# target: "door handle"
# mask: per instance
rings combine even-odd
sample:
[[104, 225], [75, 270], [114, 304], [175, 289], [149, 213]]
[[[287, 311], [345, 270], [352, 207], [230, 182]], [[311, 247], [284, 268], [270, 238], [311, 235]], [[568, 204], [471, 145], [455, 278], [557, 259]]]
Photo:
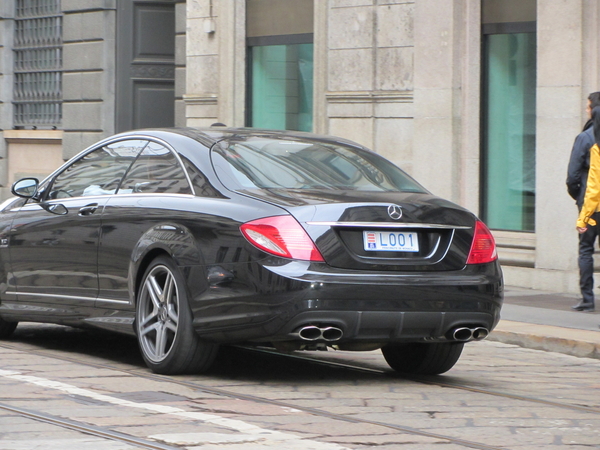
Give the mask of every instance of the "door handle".
[[79, 211], [78, 215], [81, 216], [86, 216], [94, 214], [98, 207], [98, 203], [93, 203], [95, 204], [90, 204], [83, 207], [79, 209]]

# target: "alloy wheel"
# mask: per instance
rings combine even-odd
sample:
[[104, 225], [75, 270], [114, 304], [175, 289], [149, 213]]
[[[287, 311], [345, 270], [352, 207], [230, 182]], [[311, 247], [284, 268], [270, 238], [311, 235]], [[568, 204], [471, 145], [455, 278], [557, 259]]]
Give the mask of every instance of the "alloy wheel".
[[177, 284], [173, 274], [169, 268], [163, 265], [157, 265], [149, 272], [144, 280], [141, 295], [140, 295], [137, 321], [138, 325], [138, 336], [143, 351], [147, 358], [154, 362], [161, 362], [167, 357], [173, 347], [179, 326], [179, 296]]

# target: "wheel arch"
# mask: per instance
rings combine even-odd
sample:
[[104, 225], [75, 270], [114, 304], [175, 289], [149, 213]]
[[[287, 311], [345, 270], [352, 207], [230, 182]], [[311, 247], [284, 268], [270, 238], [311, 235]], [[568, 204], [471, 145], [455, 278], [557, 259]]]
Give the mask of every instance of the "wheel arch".
[[130, 297], [135, 303], [144, 274], [153, 260], [163, 255], [172, 259], [177, 266], [204, 266], [204, 258], [197, 242], [190, 230], [180, 224], [166, 223], [154, 226], [141, 236], [133, 250], [129, 269], [130, 275]]
[[132, 296], [134, 303], [137, 302], [137, 295], [144, 275], [151, 262], [158, 257], [163, 255], [171, 257], [168, 251], [162, 248], [154, 248], [146, 253], [143, 258], [139, 263], [136, 270]]

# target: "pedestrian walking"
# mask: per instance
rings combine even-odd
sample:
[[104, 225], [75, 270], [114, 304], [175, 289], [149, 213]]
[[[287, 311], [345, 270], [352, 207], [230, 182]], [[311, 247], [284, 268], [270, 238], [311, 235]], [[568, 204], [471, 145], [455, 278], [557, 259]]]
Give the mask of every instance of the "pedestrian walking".
[[[593, 92], [588, 97], [586, 112], [589, 119], [586, 123], [582, 131], [577, 137], [573, 146], [568, 167], [567, 186], [569, 195], [575, 200], [581, 215], [585, 197], [590, 167], [590, 161], [591, 149], [597, 141], [594, 134], [592, 111], [600, 106], [600, 92]], [[571, 307], [577, 311], [594, 311], [595, 305], [593, 289], [594, 285], [593, 274], [593, 262], [594, 246], [600, 230], [596, 224], [596, 219], [600, 219], [600, 214], [596, 214], [596, 208], [593, 207], [586, 221], [578, 224], [579, 233], [579, 250], [578, 261], [580, 280], [580, 289], [582, 297], [579, 303]], [[597, 169], [600, 170], [600, 162]]]
[[[596, 106], [592, 110], [591, 116], [592, 120], [592, 127], [594, 142], [590, 150], [590, 162], [584, 198], [576, 226], [576, 227], [582, 237], [589, 231], [595, 229], [594, 237], [598, 235], [598, 225], [600, 206], [600, 106]], [[595, 308], [593, 294], [590, 302], [581, 301], [578, 310], [585, 311], [594, 311]], [[592, 269], [593, 271], [593, 261], [591, 261]]]

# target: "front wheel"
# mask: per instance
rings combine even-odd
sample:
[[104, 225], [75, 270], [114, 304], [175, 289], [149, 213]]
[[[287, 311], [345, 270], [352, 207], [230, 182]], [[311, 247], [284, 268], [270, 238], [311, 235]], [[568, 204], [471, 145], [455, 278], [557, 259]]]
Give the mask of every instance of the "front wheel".
[[10, 337], [16, 328], [18, 324], [18, 322], [14, 322], [3, 320], [5, 319], [0, 318], [0, 339], [4, 339]]
[[155, 373], [169, 374], [197, 373], [207, 370], [215, 358], [218, 346], [201, 340], [195, 332], [192, 325], [192, 316], [189, 306], [185, 282], [178, 268], [170, 258], [162, 256], [152, 261], [145, 274], [137, 297], [136, 316], [136, 332], [143, 357], [148, 367]]
[[405, 343], [403, 344], [392, 344], [384, 346], [382, 349], [383, 356], [391, 367], [398, 372], [408, 374], [437, 375], [445, 372], [451, 369], [458, 360], [462, 352], [464, 345], [463, 343]]

